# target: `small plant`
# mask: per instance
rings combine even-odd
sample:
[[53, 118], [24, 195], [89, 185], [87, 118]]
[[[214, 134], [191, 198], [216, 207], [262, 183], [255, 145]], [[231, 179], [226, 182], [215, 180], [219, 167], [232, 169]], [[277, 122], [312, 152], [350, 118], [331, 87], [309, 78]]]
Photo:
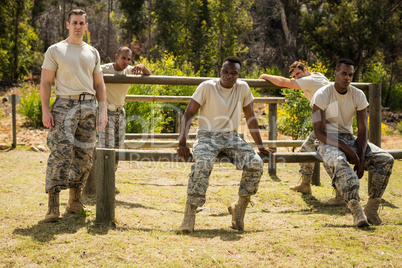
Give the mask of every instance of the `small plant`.
[[401, 135], [402, 133], [402, 121], [398, 123], [397, 125], [397, 129]]

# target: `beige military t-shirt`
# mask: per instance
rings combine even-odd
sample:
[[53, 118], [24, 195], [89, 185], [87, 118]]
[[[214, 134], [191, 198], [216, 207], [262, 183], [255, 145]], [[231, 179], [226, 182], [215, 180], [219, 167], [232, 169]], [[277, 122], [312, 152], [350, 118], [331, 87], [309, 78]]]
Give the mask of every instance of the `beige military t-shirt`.
[[310, 75], [311, 76], [302, 77], [298, 79], [296, 79], [296, 81], [300, 87], [303, 92], [304, 96], [310, 101], [317, 90], [324, 86], [328, 85], [330, 83], [328, 79], [323, 75], [321, 73], [315, 72]]
[[94, 74], [101, 72], [100, 64], [101, 60], [98, 51], [93, 47], [84, 42], [83, 45], [78, 45], [69, 43], [64, 40], [51, 46], [47, 49], [42, 67], [44, 69], [55, 71], [55, 77], [56, 95], [78, 95], [85, 93], [95, 95], [95, 91], [93, 87], [94, 80], [93, 79]]
[[369, 104], [363, 91], [353, 86], [349, 86], [347, 93], [343, 94], [338, 93], [335, 88], [333, 83], [329, 84], [329, 85], [318, 90], [311, 101], [311, 108], [315, 105], [325, 112], [326, 122], [326, 133], [340, 133], [353, 134], [352, 123], [353, 117], [356, 112], [367, 108]]
[[[106, 83], [106, 94], [108, 105], [112, 104], [118, 107], [123, 106], [125, 103], [125, 98], [131, 85], [132, 84], [122, 84], [110, 83]], [[101, 65], [102, 70], [104, 74], [113, 74], [124, 75], [131, 74], [132, 69], [134, 68], [133, 66], [129, 66], [125, 69], [122, 71], [116, 71], [114, 68], [113, 63], [109, 63], [107, 64]]]
[[250, 89], [246, 82], [237, 80], [236, 84], [230, 89], [224, 88], [220, 86], [219, 79], [214, 79], [203, 82], [199, 85], [192, 96], [193, 100], [200, 104], [200, 108], [198, 120], [198, 130], [204, 130], [214, 132], [220, 132], [237, 131], [241, 118], [241, 114], [242, 108], [250, 104], [254, 99]]

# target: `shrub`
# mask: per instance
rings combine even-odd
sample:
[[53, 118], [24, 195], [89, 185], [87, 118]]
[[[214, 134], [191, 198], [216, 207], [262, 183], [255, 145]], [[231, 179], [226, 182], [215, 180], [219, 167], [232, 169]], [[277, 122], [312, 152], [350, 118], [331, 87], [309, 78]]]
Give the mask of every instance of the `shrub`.
[[397, 129], [400, 133], [401, 135], [402, 133], [402, 121], [397, 124]]
[[[19, 111], [21, 115], [25, 116], [27, 120], [26, 124], [35, 128], [39, 128], [43, 127], [42, 120], [42, 113], [40, 95], [38, 87], [33, 87], [27, 84], [23, 84], [21, 91], [22, 92], [20, 100]], [[50, 102], [50, 106], [54, 103], [54, 98], [51, 97]]]

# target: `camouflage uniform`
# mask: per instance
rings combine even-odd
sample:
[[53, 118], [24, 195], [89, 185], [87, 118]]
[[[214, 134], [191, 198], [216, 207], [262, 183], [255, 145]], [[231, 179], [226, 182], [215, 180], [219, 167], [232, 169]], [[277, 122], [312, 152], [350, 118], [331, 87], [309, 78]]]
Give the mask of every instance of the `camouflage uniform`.
[[[316, 152], [316, 147], [317, 147], [315, 143], [316, 137], [314, 133], [315, 132], [311, 132], [305, 141], [302, 145], [300, 151], [303, 152]], [[309, 177], [310, 179], [313, 175], [314, 169], [314, 163], [300, 163], [300, 167], [299, 171], [300, 175]]]
[[79, 100], [57, 98], [53, 105], [51, 110], [54, 120], [54, 128], [50, 129], [47, 139], [47, 144], [51, 152], [48, 159], [48, 163], [46, 173], [46, 192], [53, 191], [58, 192], [64, 189], [82, 187], [85, 183], [92, 165], [92, 156], [96, 138], [96, 125], [98, 113], [97, 105], [94, 99], [81, 101]]
[[[332, 179], [332, 185], [338, 189], [341, 193], [346, 202], [348, 202], [353, 199], [360, 201], [359, 194], [359, 180], [352, 167], [348, 164], [345, 153], [343, 151], [336, 147], [317, 141], [318, 145], [318, 153], [322, 156], [323, 160], [324, 166], [329, 175]], [[378, 198], [382, 197], [389, 180], [392, 171], [394, 160], [392, 156], [388, 153], [368, 141], [365, 158], [365, 169], [373, 172], [371, 191], [368, 193], [370, 198]], [[357, 148], [356, 137], [350, 134], [339, 134], [338, 139], [345, 143], [357, 153]]]
[[216, 156], [221, 152], [225, 153], [232, 163], [239, 169], [243, 169], [242, 178], [240, 182], [239, 193], [239, 197], [247, 197], [257, 192], [260, 179], [263, 173], [263, 162], [261, 158], [249, 144], [240, 138], [237, 132], [217, 132], [199, 131], [197, 135], [197, 139], [193, 147], [193, 155], [195, 163], [191, 168], [191, 172], [189, 175], [189, 179], [187, 193], [187, 204], [197, 206], [201, 206], [205, 203], [207, 190], [209, 182], [209, 177], [212, 170]]
[[[126, 121], [124, 108], [119, 109], [121, 110], [116, 111], [112, 111], [108, 110], [108, 120], [107, 124], [105, 128], [99, 131], [99, 135], [98, 148], [113, 148], [120, 149], [124, 147], [124, 143], [126, 126]], [[117, 170], [118, 164], [118, 159], [116, 156], [115, 170]]]

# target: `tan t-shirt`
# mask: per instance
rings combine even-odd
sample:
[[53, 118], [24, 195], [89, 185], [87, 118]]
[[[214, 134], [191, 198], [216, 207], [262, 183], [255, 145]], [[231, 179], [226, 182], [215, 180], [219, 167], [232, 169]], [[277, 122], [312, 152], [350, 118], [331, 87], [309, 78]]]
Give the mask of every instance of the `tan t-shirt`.
[[311, 108], [315, 105], [325, 112], [326, 122], [326, 133], [342, 133], [353, 134], [352, 123], [353, 117], [356, 112], [367, 108], [369, 104], [363, 91], [353, 86], [349, 86], [347, 93], [343, 95], [338, 93], [335, 88], [333, 83], [329, 84], [329, 85], [318, 90], [311, 101]]
[[[122, 106], [126, 103], [124, 101], [131, 84], [121, 84], [111, 83], [107, 83], [105, 84], [106, 88], [106, 94], [108, 105], [112, 104], [118, 107]], [[114, 68], [113, 63], [109, 63], [107, 64], [101, 65], [102, 70], [104, 74], [113, 74], [124, 75], [131, 74], [132, 69], [134, 68], [133, 66], [129, 66], [125, 69], [122, 71], [116, 71]]]
[[254, 98], [248, 85], [246, 82], [237, 80], [236, 84], [234, 85], [232, 89], [227, 89], [220, 86], [219, 79], [214, 79], [205, 81], [198, 86], [191, 98], [200, 104], [200, 108], [198, 120], [198, 130], [203, 130], [217, 132], [237, 131], [241, 118], [241, 114], [242, 108], [246, 106], [252, 102]]
[[84, 93], [95, 95], [95, 91], [93, 87], [93, 78], [94, 74], [101, 72], [100, 64], [101, 60], [98, 51], [93, 47], [84, 42], [83, 45], [78, 45], [69, 43], [64, 40], [51, 46], [47, 49], [42, 67], [44, 69], [55, 71], [55, 77], [56, 95], [78, 95]]
[[296, 80], [296, 81], [300, 87], [303, 92], [304, 96], [310, 101], [317, 90], [324, 86], [328, 85], [330, 82], [325, 76], [320, 73], [316, 72], [315, 72], [311, 74], [311, 75], [297, 79]]

